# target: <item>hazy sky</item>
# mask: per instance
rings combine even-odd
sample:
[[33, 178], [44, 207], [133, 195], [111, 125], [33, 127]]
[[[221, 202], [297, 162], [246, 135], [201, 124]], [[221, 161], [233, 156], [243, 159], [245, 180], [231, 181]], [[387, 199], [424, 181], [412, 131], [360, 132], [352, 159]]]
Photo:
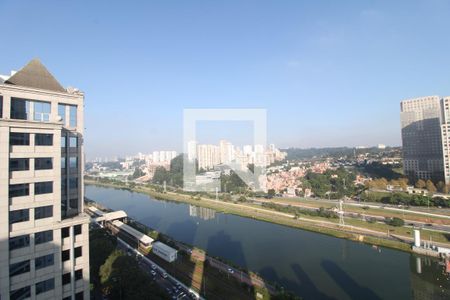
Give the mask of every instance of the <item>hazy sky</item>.
[[[182, 150], [182, 116], [184, 108], [266, 108], [268, 118], [268, 140], [280, 147], [343, 146], [386, 144], [400, 145], [399, 102], [405, 98], [432, 95], [450, 95], [450, 1], [421, 0], [387, 1], [285, 1], [281, 0], [267, 1], [168, 1], [0, 1], [0, 74], [19, 68], [37, 56], [64, 86], [76, 86], [85, 92], [85, 149], [88, 157], [121, 155], [164, 149]], [[248, 134], [248, 127], [234, 132]]]

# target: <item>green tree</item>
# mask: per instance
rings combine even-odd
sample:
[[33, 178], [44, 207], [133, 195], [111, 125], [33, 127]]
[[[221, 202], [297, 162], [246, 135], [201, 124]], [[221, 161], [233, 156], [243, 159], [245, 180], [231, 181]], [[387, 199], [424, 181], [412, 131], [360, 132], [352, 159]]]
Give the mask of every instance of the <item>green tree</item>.
[[274, 197], [276, 192], [275, 191], [274, 189], [269, 189], [267, 193], [268, 197], [273, 198]]
[[247, 200], [245, 196], [240, 196], [238, 199], [239, 202], [246, 202]]
[[144, 176], [145, 174], [140, 168], [136, 167], [134, 172], [131, 176], [131, 179], [134, 179]]
[[115, 237], [108, 234], [105, 229], [100, 228], [98, 229], [94, 229], [89, 232], [89, 239], [90, 247], [89, 245], [90, 263], [90, 277], [96, 291], [100, 286], [99, 272], [100, 268], [105, 262], [112, 252], [116, 249], [117, 241]]
[[100, 270], [101, 281], [103, 285], [103, 289], [108, 298], [112, 300], [119, 299], [167, 299], [161, 290], [140, 268], [135, 258], [126, 255], [122, 252], [117, 250], [112, 253], [101, 267]]
[[152, 179], [152, 182], [156, 184], [163, 184], [163, 183], [165, 180], [167, 184], [168, 183], [170, 179], [170, 176], [169, 171], [168, 171], [163, 167], [157, 167], [155, 171], [154, 175]]
[[220, 179], [221, 181], [221, 190], [229, 192], [243, 192], [247, 189], [247, 185], [245, 183], [235, 172], [231, 171], [229, 175], [222, 174]]
[[392, 218], [386, 218], [386, 224], [393, 226], [398, 227], [404, 226], [404, 220], [396, 217]]

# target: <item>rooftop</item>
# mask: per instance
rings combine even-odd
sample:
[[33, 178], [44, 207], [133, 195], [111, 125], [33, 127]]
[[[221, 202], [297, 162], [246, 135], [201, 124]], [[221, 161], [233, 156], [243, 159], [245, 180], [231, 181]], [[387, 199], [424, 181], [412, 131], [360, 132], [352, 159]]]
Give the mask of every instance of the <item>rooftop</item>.
[[21, 69], [14, 73], [8, 78], [4, 78], [4, 84], [14, 85], [33, 88], [58, 92], [67, 93], [66, 89], [61, 86], [61, 85], [47, 69], [40, 61], [39, 59], [33, 59], [26, 65]]
[[138, 239], [143, 243], [147, 245], [150, 245], [153, 241], [153, 239], [137, 230], [130, 226], [120, 221], [116, 220], [112, 222], [112, 224], [121, 230], [125, 231], [126, 232], [134, 237]]
[[111, 213], [105, 213], [100, 216], [97, 219], [96, 217], [96, 221], [109, 221], [126, 218], [127, 216], [127, 214], [122, 210], [118, 210], [120, 211], [109, 212]]
[[153, 247], [157, 247], [161, 250], [169, 253], [173, 252], [177, 252], [177, 250], [161, 242], [157, 241], [153, 243]]

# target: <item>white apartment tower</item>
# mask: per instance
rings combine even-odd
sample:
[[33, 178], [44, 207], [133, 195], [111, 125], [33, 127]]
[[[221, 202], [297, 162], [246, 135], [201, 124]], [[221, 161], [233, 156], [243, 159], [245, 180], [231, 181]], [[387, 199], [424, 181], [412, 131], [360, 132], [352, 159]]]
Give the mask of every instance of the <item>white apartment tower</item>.
[[442, 98], [438, 96], [425, 97], [405, 100], [401, 102], [401, 119], [404, 173], [412, 180], [423, 179], [431, 179], [435, 181], [445, 181], [446, 184], [450, 183], [449, 151], [450, 141], [450, 122], [449, 107], [450, 97]]
[[83, 212], [84, 186], [82, 177], [84, 166], [83, 143], [84, 94], [74, 88], [64, 89], [38, 60], [33, 60], [23, 68], [10, 76], [0, 76], [0, 300], [37, 299], [53, 299], [74, 300], [89, 299], [89, 218]]

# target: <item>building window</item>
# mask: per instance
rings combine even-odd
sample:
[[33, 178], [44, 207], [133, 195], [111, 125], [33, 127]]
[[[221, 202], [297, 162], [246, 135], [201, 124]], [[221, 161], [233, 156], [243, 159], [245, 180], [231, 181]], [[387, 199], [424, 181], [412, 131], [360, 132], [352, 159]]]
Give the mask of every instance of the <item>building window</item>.
[[80, 246], [81, 247], [76, 247], [74, 250], [74, 254], [75, 258], [83, 256], [82, 255], [82, 247]]
[[66, 148], [66, 138], [67, 140], [66, 136], [61, 136], [61, 148]]
[[78, 141], [77, 137], [72, 136], [70, 137], [69, 138], [69, 147], [72, 148], [76, 148], [78, 144]]
[[30, 270], [30, 260], [25, 260], [27, 261], [18, 262], [20, 263], [11, 264], [9, 269], [10, 277], [11, 277], [25, 273], [29, 272]]
[[84, 294], [83, 292], [79, 292], [75, 294], [75, 300], [84, 300]]
[[50, 103], [46, 102], [35, 101], [33, 102], [34, 106], [34, 121], [48, 122], [50, 119], [51, 106]]
[[31, 119], [30, 112], [30, 101], [22, 99], [15, 98], [11, 98], [11, 112], [10, 110], [11, 119], [16, 119], [27, 120]]
[[42, 134], [36, 133], [35, 136], [35, 145], [40, 146], [52, 146], [53, 144], [53, 134]]
[[62, 200], [66, 200], [62, 198], [67, 198], [67, 182], [66, 178], [62, 178], [61, 181], [61, 192]]
[[66, 169], [66, 158], [65, 157], [61, 157], [61, 169]]
[[27, 196], [29, 195], [29, 184], [14, 184], [9, 186], [9, 196], [10, 198], [14, 197]]
[[69, 178], [69, 189], [78, 189], [78, 178]]
[[69, 249], [67, 250], [62, 251], [61, 258], [63, 262], [66, 261], [70, 260], [70, 251]]
[[76, 169], [78, 165], [78, 158], [76, 157], [70, 157], [69, 160], [69, 168], [72, 169]]
[[77, 125], [77, 106], [69, 106], [69, 111], [70, 115], [69, 126], [72, 127], [76, 127]]
[[53, 230], [46, 230], [48, 231], [44, 231], [35, 233], [35, 244], [40, 244], [48, 242], [53, 241]]
[[35, 170], [48, 170], [53, 168], [52, 159], [53, 158], [35, 158]]
[[74, 228], [74, 235], [80, 235], [82, 232], [82, 225], [75, 225]]
[[62, 277], [62, 285], [70, 284], [71, 280], [71, 274], [69, 273], [65, 273], [67, 274], [63, 274]]
[[9, 238], [9, 249], [10, 251], [22, 248], [27, 247], [30, 245], [30, 236], [28, 235], [22, 235], [20, 236]]
[[61, 237], [62, 239], [66, 238], [70, 236], [70, 227], [63, 227], [65, 228], [61, 228]]
[[10, 161], [9, 168], [10, 172], [15, 171], [25, 171], [29, 170], [29, 159], [27, 158], [13, 158], [15, 159], [10, 159]]
[[53, 207], [51, 204], [50, 206], [36, 207], [34, 210], [34, 212], [35, 220], [39, 219], [48, 218], [53, 216]]
[[52, 193], [53, 191], [53, 183], [52, 181], [49, 181], [45, 182], [39, 182], [35, 183], [35, 187], [34, 192], [35, 190], [35, 195], [45, 194]]
[[25, 287], [21, 288], [11, 291], [10, 294], [10, 300], [20, 300], [25, 299], [31, 297], [31, 290], [30, 286]]
[[36, 283], [35, 287], [36, 289], [36, 295], [38, 295], [40, 294], [54, 289], [54, 278], [53, 278], [46, 280]]
[[49, 254], [39, 257], [35, 258], [35, 269], [37, 270], [50, 266], [54, 265], [54, 254]]
[[69, 201], [69, 207], [72, 209], [78, 209], [78, 198], [71, 198]]
[[80, 280], [83, 278], [83, 271], [81, 268], [80, 270], [76, 270], [75, 273], [75, 281]]
[[9, 223], [12, 224], [16, 223], [29, 221], [29, 209], [22, 209], [18, 210], [10, 211], [9, 216]]
[[10, 145], [14, 146], [15, 145], [30, 145], [30, 134], [28, 133], [10, 132]]
[[58, 115], [61, 119], [62, 122], [65, 126], [66, 122], [66, 105], [62, 104], [58, 104]]

